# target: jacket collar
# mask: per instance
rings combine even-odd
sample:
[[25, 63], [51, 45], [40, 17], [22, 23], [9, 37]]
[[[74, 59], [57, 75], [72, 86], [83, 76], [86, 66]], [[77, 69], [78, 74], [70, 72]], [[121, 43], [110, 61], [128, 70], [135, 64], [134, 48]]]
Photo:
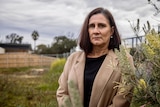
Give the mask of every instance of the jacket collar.
[[80, 91], [80, 96], [83, 103], [83, 96], [84, 90], [83, 92], [84, 88], [83, 90], [84, 86], [84, 74], [85, 62], [85, 58], [86, 56], [84, 52], [82, 51], [81, 50], [79, 57], [77, 59], [75, 67], [75, 71], [78, 78], [77, 78], [79, 93]]

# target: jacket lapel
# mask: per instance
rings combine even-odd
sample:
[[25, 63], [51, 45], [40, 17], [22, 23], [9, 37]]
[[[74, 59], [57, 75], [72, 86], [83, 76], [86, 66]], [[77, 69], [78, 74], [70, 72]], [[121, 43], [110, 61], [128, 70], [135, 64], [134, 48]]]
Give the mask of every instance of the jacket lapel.
[[80, 91], [80, 96], [83, 103], [83, 96], [84, 90], [83, 92], [84, 88], [83, 90], [84, 86], [84, 82], [83, 84], [84, 80], [84, 74], [85, 60], [85, 53], [84, 52], [80, 52], [80, 54], [78, 58], [77, 57], [77, 61], [74, 69], [75, 69], [76, 74], [77, 78], [79, 93]]
[[91, 96], [90, 100], [90, 104], [89, 107], [94, 107], [94, 106], [96, 107], [100, 98], [101, 94], [107, 83], [110, 78], [110, 77], [112, 74], [114, 68], [114, 64], [116, 64], [115, 60], [115, 56], [113, 52], [114, 51], [109, 51], [108, 55], [107, 55], [102, 64], [102, 65], [99, 70], [96, 76], [93, 84]]

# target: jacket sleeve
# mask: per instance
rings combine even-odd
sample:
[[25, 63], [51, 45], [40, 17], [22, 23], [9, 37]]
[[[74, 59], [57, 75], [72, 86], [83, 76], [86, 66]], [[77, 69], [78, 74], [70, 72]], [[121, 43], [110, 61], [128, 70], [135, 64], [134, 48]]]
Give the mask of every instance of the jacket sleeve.
[[69, 97], [68, 93], [69, 95], [68, 90], [68, 76], [70, 69], [69, 71], [70, 67], [69, 68], [70, 64], [69, 66], [70, 62], [70, 59], [68, 58], [65, 64], [62, 74], [60, 76], [58, 81], [59, 85], [58, 89], [57, 90], [56, 97], [57, 95], [57, 100], [59, 107], [63, 107], [62, 106], [64, 107], [65, 103], [65, 101], [69, 99]]

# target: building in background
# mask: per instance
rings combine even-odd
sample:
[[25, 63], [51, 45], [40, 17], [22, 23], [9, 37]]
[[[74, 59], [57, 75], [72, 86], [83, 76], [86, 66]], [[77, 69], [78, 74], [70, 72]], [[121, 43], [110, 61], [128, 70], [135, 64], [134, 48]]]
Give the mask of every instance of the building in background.
[[19, 44], [5, 43], [0, 43], [0, 53], [4, 53], [2, 52], [7, 53], [14, 52], [18, 52], [31, 53], [32, 50], [31, 45], [32, 44]]

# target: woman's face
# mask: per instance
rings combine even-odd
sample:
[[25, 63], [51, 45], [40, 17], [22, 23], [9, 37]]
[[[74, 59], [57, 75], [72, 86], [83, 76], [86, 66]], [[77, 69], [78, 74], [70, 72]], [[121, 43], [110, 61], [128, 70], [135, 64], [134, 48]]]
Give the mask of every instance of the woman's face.
[[111, 35], [113, 34], [114, 30], [114, 28], [110, 26], [108, 18], [107, 20], [104, 15], [100, 13], [98, 14], [96, 14], [92, 16], [91, 17], [89, 20], [89, 25], [88, 29], [90, 40], [93, 45], [93, 47], [96, 46], [104, 47], [108, 48], [109, 43]]

